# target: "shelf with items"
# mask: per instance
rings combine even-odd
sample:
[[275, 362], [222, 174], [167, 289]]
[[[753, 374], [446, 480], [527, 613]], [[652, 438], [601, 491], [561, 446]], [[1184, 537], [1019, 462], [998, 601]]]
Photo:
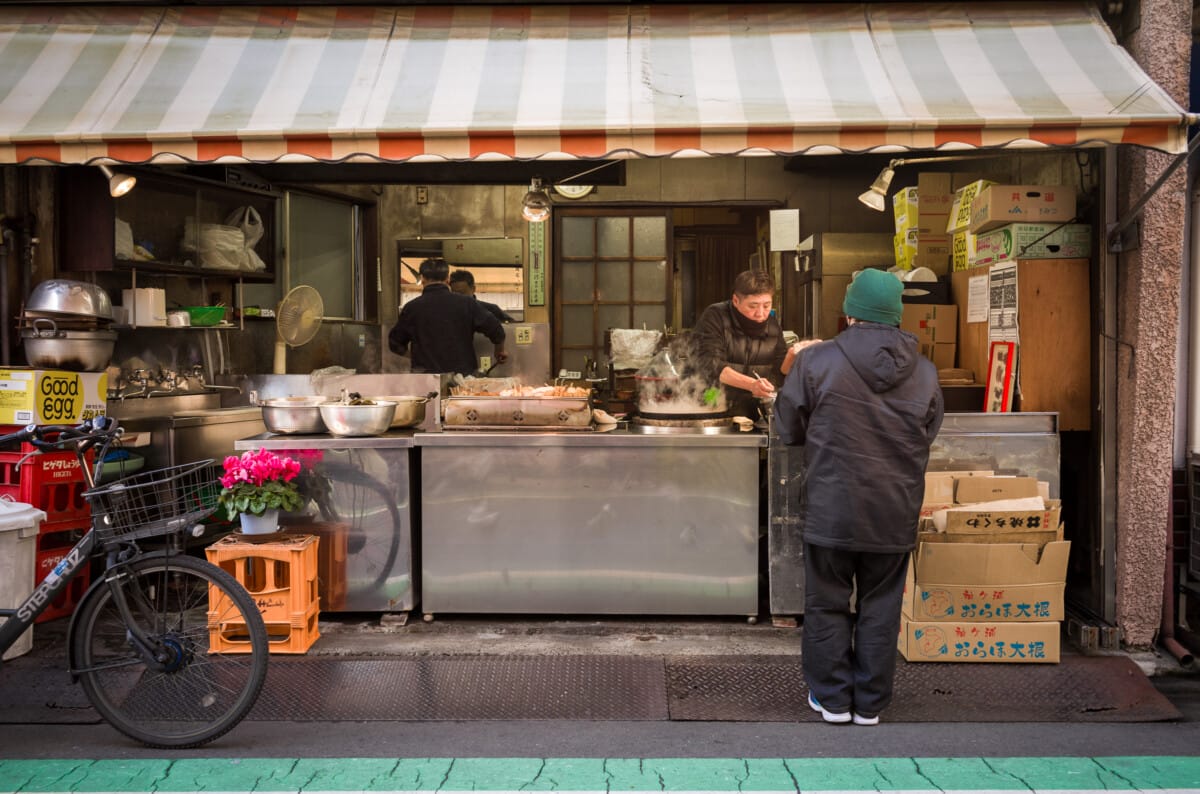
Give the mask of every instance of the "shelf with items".
[[[59, 194], [61, 208], [59, 233], [60, 269], [87, 271], [137, 270], [152, 273], [259, 281], [273, 281], [281, 250], [279, 229], [282, 206], [279, 194], [149, 169], [121, 168], [137, 176], [136, 188], [118, 199], [108, 195], [107, 182], [97, 167], [75, 166], [62, 169]], [[249, 248], [235, 216], [251, 208], [249, 229], [262, 237]]]

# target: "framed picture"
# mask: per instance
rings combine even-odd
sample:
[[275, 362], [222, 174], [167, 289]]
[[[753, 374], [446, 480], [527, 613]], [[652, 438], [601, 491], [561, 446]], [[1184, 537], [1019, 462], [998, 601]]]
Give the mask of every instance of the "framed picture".
[[1012, 410], [1012, 396], [1016, 365], [1016, 344], [1012, 342], [994, 341], [990, 347], [989, 364], [984, 412], [1008, 412]]

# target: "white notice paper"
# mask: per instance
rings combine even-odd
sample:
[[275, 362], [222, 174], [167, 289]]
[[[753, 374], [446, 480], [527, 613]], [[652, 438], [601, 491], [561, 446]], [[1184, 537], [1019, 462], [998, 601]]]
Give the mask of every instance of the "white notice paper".
[[784, 209], [782, 210], [769, 210], [770, 251], [794, 251], [799, 243], [799, 209]]
[[966, 323], [973, 323], [986, 322], [988, 318], [989, 299], [988, 292], [988, 275], [971, 276], [968, 281], [968, 298]]

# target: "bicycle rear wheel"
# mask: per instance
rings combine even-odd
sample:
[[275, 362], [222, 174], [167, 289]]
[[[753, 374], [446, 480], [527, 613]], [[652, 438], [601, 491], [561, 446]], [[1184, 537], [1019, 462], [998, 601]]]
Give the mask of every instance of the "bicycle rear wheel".
[[[133, 643], [111, 589], [103, 584], [93, 589], [79, 609], [71, 642], [73, 667], [88, 698], [101, 716], [120, 732], [153, 748], [191, 748], [212, 741], [232, 729], [251, 710], [265, 679], [269, 653], [267, 635], [260, 612], [247, 592], [232, 576], [208, 562], [182, 555], [153, 555], [136, 559], [124, 567], [123, 589], [132, 617], [155, 645], [163, 661], [148, 663]], [[238, 654], [211, 649], [209, 626], [234, 627], [240, 636]], [[223, 614], [209, 616], [210, 603], [224, 605]]]

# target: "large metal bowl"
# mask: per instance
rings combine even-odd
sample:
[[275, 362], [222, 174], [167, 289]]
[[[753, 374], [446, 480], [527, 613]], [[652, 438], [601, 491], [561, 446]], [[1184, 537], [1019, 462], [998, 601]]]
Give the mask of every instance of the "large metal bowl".
[[90, 331], [58, 330], [50, 320], [38, 319], [34, 329], [22, 329], [22, 340], [28, 365], [36, 368], [86, 372], [97, 372], [105, 370], [110, 363], [117, 338], [116, 331], [100, 330]]
[[414, 427], [422, 423], [426, 416], [426, 405], [432, 397], [428, 396], [385, 396], [372, 399], [379, 401], [388, 401], [397, 403], [394, 416], [390, 424], [390, 428], [405, 428]]
[[395, 414], [397, 405], [394, 401], [376, 400], [373, 405], [351, 405], [338, 402], [325, 402], [320, 405], [321, 416], [330, 434], [341, 437], [368, 436], [380, 435], [388, 430]]
[[25, 305], [26, 310], [37, 313], [46, 313], [95, 317], [112, 321], [113, 313], [111, 300], [106, 291], [96, 285], [85, 282], [63, 279], [49, 279], [39, 283], [33, 288]]
[[320, 405], [328, 399], [321, 396], [291, 396], [265, 400], [261, 403], [263, 422], [269, 432], [280, 434], [318, 434], [327, 432], [327, 428], [321, 416]]

